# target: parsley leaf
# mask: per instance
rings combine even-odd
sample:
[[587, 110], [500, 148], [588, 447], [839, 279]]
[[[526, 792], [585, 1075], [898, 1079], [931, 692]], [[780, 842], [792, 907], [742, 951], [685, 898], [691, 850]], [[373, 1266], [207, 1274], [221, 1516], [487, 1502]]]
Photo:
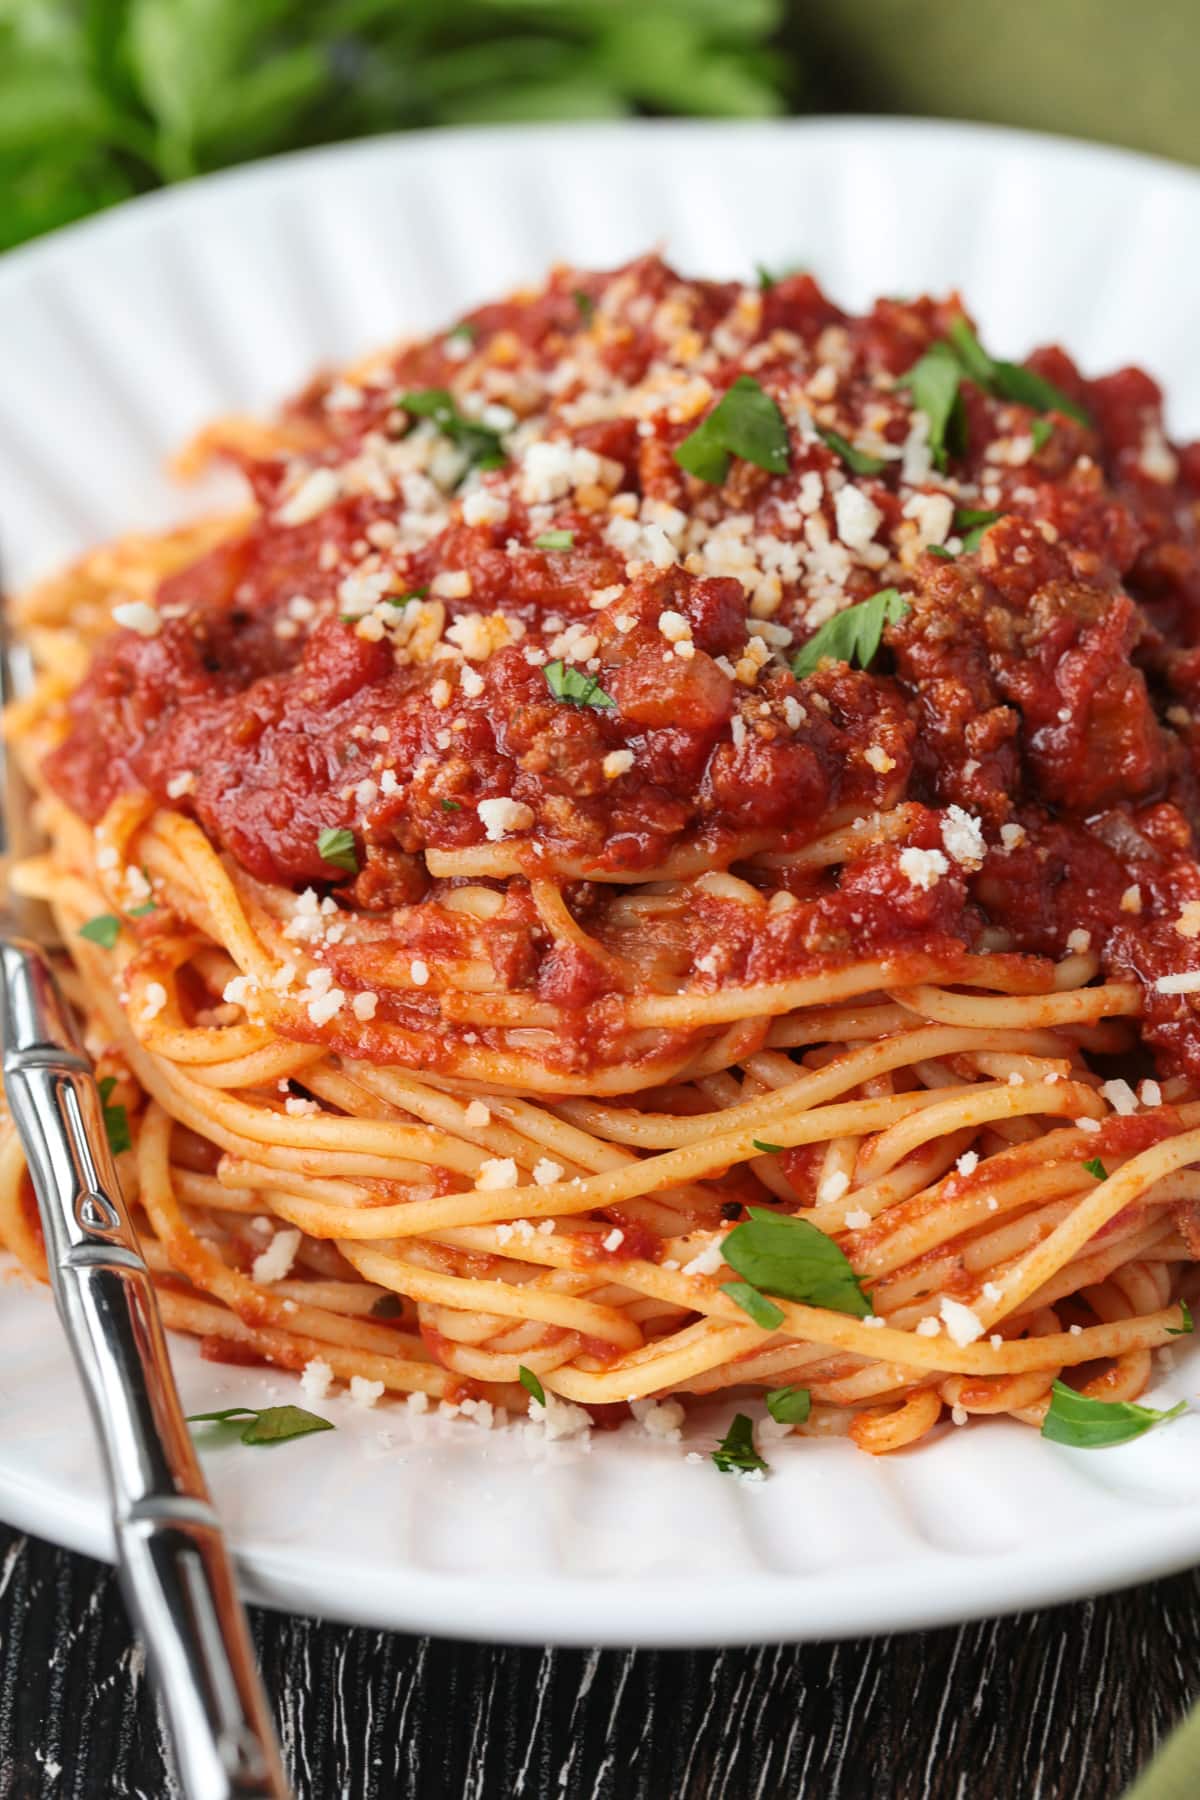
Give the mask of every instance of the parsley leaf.
[[1194, 1323], [1192, 1314], [1186, 1301], [1181, 1298], [1178, 1303], [1181, 1311], [1182, 1325], [1178, 1328], [1167, 1328], [1168, 1335], [1191, 1335], [1194, 1331]]
[[784, 474], [789, 466], [789, 450], [786, 424], [777, 404], [751, 376], [741, 375], [698, 427], [674, 449], [675, 462], [702, 481], [718, 484], [725, 482], [733, 456], [749, 462], [774, 474]]
[[777, 1423], [803, 1423], [808, 1419], [811, 1408], [810, 1391], [797, 1386], [785, 1386], [769, 1391], [766, 1396], [766, 1403], [769, 1414]]
[[781, 1153], [784, 1147], [770, 1142], [753, 1139], [752, 1142], [754, 1148], [761, 1153], [770, 1154], [776, 1154]]
[[914, 407], [925, 415], [929, 424], [928, 441], [935, 466], [942, 471], [946, 470], [949, 450], [960, 455], [965, 448], [965, 416], [959, 391], [961, 368], [952, 348], [943, 341], [933, 345], [896, 384], [911, 389]]
[[1090, 416], [1082, 407], [1046, 378], [1020, 364], [994, 360], [982, 346], [967, 320], [961, 317], [954, 320], [948, 330], [950, 343], [964, 370], [976, 383], [990, 393], [1027, 405], [1040, 412], [1057, 411], [1072, 417], [1085, 426], [1091, 426]]
[[1090, 1174], [1098, 1181], [1105, 1181], [1108, 1177], [1108, 1173], [1101, 1159], [1097, 1157], [1083, 1162], [1082, 1166], [1085, 1171]]
[[245, 1426], [238, 1434], [241, 1442], [250, 1445], [283, 1442], [293, 1438], [334, 1429], [332, 1422], [303, 1408], [289, 1404], [258, 1409], [242, 1406], [188, 1416], [188, 1423], [232, 1423], [246, 1421]]
[[781, 281], [805, 273], [802, 265], [790, 265], [775, 273], [759, 262], [754, 265], [760, 291], [767, 292]]
[[544, 550], [563, 550], [570, 549], [574, 543], [574, 532], [570, 530], [550, 530], [542, 533], [533, 539], [533, 547]]
[[763, 1295], [757, 1288], [746, 1282], [729, 1282], [721, 1284], [720, 1291], [747, 1313], [755, 1324], [766, 1330], [776, 1330], [784, 1322], [784, 1315], [781, 1309]]
[[426, 585], [400, 594], [390, 594], [384, 596], [385, 603], [397, 608], [402, 608], [414, 601], [426, 599], [430, 590]]
[[594, 316], [596, 305], [594, 298], [582, 289], [577, 289], [573, 291], [572, 297], [582, 319], [585, 324], [590, 324]]
[[979, 549], [985, 530], [1006, 516], [1001, 510], [961, 508], [954, 513], [953, 529], [963, 535], [963, 552], [968, 553]]
[[808, 1221], [751, 1206], [748, 1221], [735, 1227], [723, 1240], [722, 1255], [728, 1265], [762, 1292], [806, 1304], [866, 1318], [872, 1308], [850, 1263], [838, 1245]]
[[446, 334], [449, 339], [457, 339], [469, 343], [473, 343], [478, 335], [476, 326], [469, 321], [460, 321]]
[[616, 707], [613, 699], [599, 687], [599, 677], [566, 664], [560, 659], [544, 665], [542, 671], [550, 691], [555, 698], [572, 704], [587, 705], [600, 709]]
[[442, 797], [440, 802], [441, 808], [444, 812], [456, 812], [463, 809], [461, 803], [446, 797]]
[[1054, 428], [1053, 422], [1049, 418], [1041, 417], [1033, 421], [1031, 427], [1031, 437], [1035, 454], [1041, 451], [1049, 441], [1053, 434]]
[[1105, 1402], [1085, 1396], [1061, 1381], [1053, 1382], [1051, 1403], [1042, 1424], [1041, 1436], [1077, 1448], [1096, 1448], [1117, 1444], [1138, 1437], [1158, 1424], [1171, 1420], [1187, 1410], [1187, 1401], [1182, 1401], [1166, 1411], [1129, 1402]]
[[710, 1458], [720, 1472], [739, 1473], [768, 1472], [769, 1466], [755, 1449], [752, 1422], [746, 1414], [738, 1413], [734, 1418], [725, 1437]]
[[359, 873], [354, 835], [350, 828], [324, 828], [318, 836], [317, 849], [322, 860], [352, 875]]
[[117, 1084], [114, 1076], [107, 1076], [98, 1082], [103, 1121], [110, 1150], [114, 1156], [133, 1147], [128, 1121], [127, 1108], [122, 1104], [110, 1105], [110, 1098]]
[[826, 445], [857, 475], [868, 476], [880, 474], [886, 467], [886, 460], [861, 450], [838, 432], [818, 427], [818, 434]]
[[396, 403], [412, 416], [430, 419], [442, 435], [450, 439], [463, 451], [470, 467], [484, 470], [502, 466], [507, 460], [499, 433], [476, 420], [466, 418], [461, 414], [448, 390], [437, 388], [407, 391], [399, 397]]
[[127, 915], [131, 918], [139, 918], [148, 915], [157, 910], [157, 903], [152, 899], [143, 904], [129, 909]]
[[519, 1365], [518, 1376], [520, 1383], [538, 1404], [545, 1407], [546, 1400], [544, 1388], [538, 1376], [531, 1370], [524, 1365]]
[[79, 928], [79, 935], [109, 950], [115, 947], [120, 931], [120, 919], [114, 914], [102, 914], [91, 919]]
[[826, 622], [800, 649], [791, 662], [792, 673], [799, 679], [811, 674], [825, 657], [852, 664], [857, 659], [860, 667], [867, 669], [878, 650], [885, 624], [896, 623], [907, 615], [909, 607], [895, 588], [887, 588], [871, 596], [865, 601], [845, 609]]
[[943, 560], [956, 560], [956, 554], [943, 545], [927, 544], [925, 548], [925, 553]]

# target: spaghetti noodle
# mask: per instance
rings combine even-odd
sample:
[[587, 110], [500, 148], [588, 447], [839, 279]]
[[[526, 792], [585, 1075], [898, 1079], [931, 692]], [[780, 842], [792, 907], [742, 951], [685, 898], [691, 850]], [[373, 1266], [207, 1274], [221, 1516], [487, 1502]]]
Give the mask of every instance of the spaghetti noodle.
[[[303, 1370], [311, 1392], [333, 1379], [489, 1416], [528, 1403], [558, 1433], [617, 1418], [630, 1403], [797, 1385], [811, 1397], [797, 1434], [843, 1433], [878, 1454], [978, 1413], [1040, 1422], [1063, 1372], [1092, 1397], [1134, 1399], [1183, 1322], [1200, 1240], [1200, 877], [1191, 830], [1200, 457], [1162, 438], [1157, 390], [1136, 371], [1086, 383], [1059, 350], [1017, 369], [984, 353], [956, 301], [881, 302], [863, 319], [843, 316], [804, 275], [756, 289], [683, 280], [650, 258], [607, 277], [557, 269], [544, 289], [478, 311], [449, 333], [313, 384], [276, 427], [212, 427], [196, 455], [232, 458], [250, 481], [251, 512], [98, 551], [24, 601], [40, 685], [7, 719], [38, 789], [50, 848], [15, 879], [53, 905], [166, 1320], [214, 1356]], [[46, 1270], [18, 1146], [0, 1145], [0, 1237], [32, 1275]], [[813, 1273], [736, 1281], [771, 1219], [852, 1297], [838, 1301]]]

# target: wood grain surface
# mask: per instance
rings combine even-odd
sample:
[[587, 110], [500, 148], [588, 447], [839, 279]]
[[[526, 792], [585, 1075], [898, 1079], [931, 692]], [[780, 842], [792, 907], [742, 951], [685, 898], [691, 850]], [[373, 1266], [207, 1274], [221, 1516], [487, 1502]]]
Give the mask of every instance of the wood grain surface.
[[[254, 1632], [298, 1800], [707, 1800], [1113, 1800], [1200, 1691], [1199, 1571], [1088, 1603], [953, 1629], [837, 1644], [697, 1652], [539, 1651], [416, 1638], [269, 1613], [254, 1615]], [[0, 1526], [0, 1799], [159, 1800], [172, 1792], [155, 1708], [110, 1569]]]

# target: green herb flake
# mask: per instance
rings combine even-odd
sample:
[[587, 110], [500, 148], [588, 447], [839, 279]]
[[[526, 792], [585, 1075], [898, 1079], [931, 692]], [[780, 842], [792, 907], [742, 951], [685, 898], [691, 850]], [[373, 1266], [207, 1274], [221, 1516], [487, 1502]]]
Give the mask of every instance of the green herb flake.
[[965, 418], [959, 388], [962, 370], [952, 348], [947, 343], [936, 343], [896, 384], [910, 389], [915, 408], [926, 416], [929, 425], [928, 442], [934, 463], [939, 470], [946, 470], [950, 450], [960, 455], [965, 448]]
[[805, 1422], [810, 1415], [811, 1401], [809, 1390], [796, 1386], [785, 1386], [769, 1391], [766, 1395], [766, 1406], [771, 1417], [778, 1423], [796, 1424]]
[[1108, 1173], [1102, 1160], [1097, 1157], [1083, 1162], [1082, 1168], [1099, 1182], [1108, 1179]]
[[599, 687], [599, 677], [566, 664], [560, 659], [544, 665], [542, 672], [552, 695], [557, 699], [571, 704], [586, 705], [601, 709], [616, 707], [613, 699]]
[[768, 1299], [755, 1287], [745, 1282], [729, 1282], [721, 1284], [720, 1291], [743, 1310], [755, 1324], [765, 1330], [776, 1331], [784, 1321], [784, 1314], [781, 1309]]
[[110, 950], [115, 947], [120, 933], [121, 921], [115, 914], [103, 914], [95, 917], [79, 928], [79, 936], [95, 943], [103, 948]]
[[1071, 417], [1086, 427], [1092, 426], [1087, 411], [1046, 378], [1021, 364], [994, 360], [982, 346], [968, 322], [960, 317], [949, 326], [948, 337], [954, 353], [969, 377], [988, 392], [1030, 407], [1041, 413], [1056, 411]]
[[395, 403], [413, 417], [430, 419], [441, 434], [455, 443], [467, 458], [469, 467], [485, 469], [503, 466], [507, 459], [499, 432], [461, 414], [448, 390], [439, 388], [407, 391]]
[[110, 1104], [111, 1096], [117, 1085], [115, 1076], [106, 1076], [97, 1083], [101, 1102], [103, 1122], [110, 1150], [114, 1156], [132, 1148], [132, 1140], [126, 1107], [122, 1103]]
[[478, 334], [477, 327], [469, 321], [460, 321], [446, 334], [448, 339], [463, 341], [467, 343], [473, 343], [476, 339]]
[[752, 1145], [756, 1151], [766, 1154], [777, 1154], [782, 1153], [784, 1147], [767, 1141], [752, 1139]]
[[1140, 1436], [1157, 1425], [1173, 1419], [1189, 1409], [1185, 1400], [1166, 1411], [1129, 1402], [1105, 1402], [1085, 1396], [1061, 1381], [1054, 1380], [1051, 1403], [1042, 1424], [1041, 1435], [1053, 1441], [1077, 1448], [1098, 1448], [1118, 1444]]
[[585, 324], [590, 324], [595, 314], [596, 304], [594, 298], [582, 289], [575, 289], [572, 294], [572, 298], [582, 320]]
[[462, 804], [452, 799], [443, 797], [440, 802], [441, 808], [444, 812], [456, 812], [462, 810]]
[[1031, 436], [1034, 453], [1039, 453], [1047, 444], [1053, 435], [1054, 429], [1053, 420], [1041, 417], [1034, 420], [1031, 425]]
[[1182, 1298], [1178, 1301], [1182, 1322], [1179, 1328], [1167, 1328], [1168, 1335], [1191, 1335], [1194, 1331], [1194, 1324], [1193, 1317], [1187, 1302]]
[[925, 553], [942, 560], [956, 560], [955, 553], [943, 545], [927, 544], [925, 548]]
[[323, 861], [352, 875], [358, 874], [358, 863], [353, 832], [348, 828], [324, 828], [318, 836], [317, 851]]
[[428, 595], [430, 590], [428, 585], [410, 590], [398, 595], [384, 595], [385, 603], [396, 608], [403, 608], [413, 602], [425, 599]]
[[332, 1422], [303, 1408], [289, 1404], [258, 1409], [247, 1407], [232, 1407], [223, 1410], [187, 1416], [189, 1423], [246, 1423], [238, 1435], [243, 1444], [254, 1445], [283, 1442], [298, 1437], [334, 1429]]
[[547, 1404], [544, 1388], [537, 1374], [524, 1365], [519, 1365], [518, 1376], [520, 1383], [532, 1397], [534, 1401], [543, 1407]]
[[158, 909], [157, 904], [154, 900], [150, 900], [145, 903], [128, 910], [128, 917], [134, 919], [147, 916]]
[[702, 481], [720, 485], [725, 481], [734, 456], [774, 474], [786, 473], [790, 464], [787, 428], [778, 405], [752, 377], [740, 376], [696, 429], [675, 448], [675, 462]]
[[566, 550], [572, 548], [574, 543], [574, 532], [570, 530], [547, 530], [533, 539], [533, 548], [550, 551]]
[[370, 1316], [375, 1319], [390, 1320], [403, 1316], [403, 1303], [400, 1295], [390, 1292], [378, 1295], [370, 1309]]
[[861, 450], [838, 432], [818, 427], [818, 433], [822, 440], [856, 475], [863, 476], [879, 475], [887, 466], [886, 460]]
[[826, 622], [802, 647], [792, 660], [792, 672], [798, 679], [812, 674], [824, 657], [853, 664], [856, 659], [861, 668], [868, 668], [879, 648], [885, 624], [895, 624], [907, 615], [909, 607], [896, 588], [887, 588], [876, 593], [863, 602], [845, 609]]
[[738, 1412], [733, 1419], [726, 1435], [716, 1450], [712, 1452], [711, 1459], [718, 1470], [729, 1473], [766, 1475], [770, 1467], [758, 1453], [754, 1444], [752, 1420], [746, 1415]]
[[836, 1243], [808, 1221], [751, 1206], [748, 1221], [737, 1226], [723, 1239], [722, 1254], [725, 1262], [754, 1287], [767, 1294], [861, 1318], [870, 1315], [872, 1308], [848, 1259]]

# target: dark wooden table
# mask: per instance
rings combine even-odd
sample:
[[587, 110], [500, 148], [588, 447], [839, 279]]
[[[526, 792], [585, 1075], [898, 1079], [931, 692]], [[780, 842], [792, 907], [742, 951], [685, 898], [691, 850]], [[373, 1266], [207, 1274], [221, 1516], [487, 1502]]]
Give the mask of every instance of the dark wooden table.
[[[1200, 1691], [1200, 1570], [1118, 1595], [1012, 1619], [883, 1639], [717, 1652], [540, 1651], [422, 1639], [268, 1613], [255, 1614], [254, 1631], [298, 1800], [683, 1800], [1052, 1800], [1113, 1800]], [[171, 1792], [156, 1713], [110, 1570], [0, 1525], [0, 1800], [40, 1796], [159, 1800]]]

